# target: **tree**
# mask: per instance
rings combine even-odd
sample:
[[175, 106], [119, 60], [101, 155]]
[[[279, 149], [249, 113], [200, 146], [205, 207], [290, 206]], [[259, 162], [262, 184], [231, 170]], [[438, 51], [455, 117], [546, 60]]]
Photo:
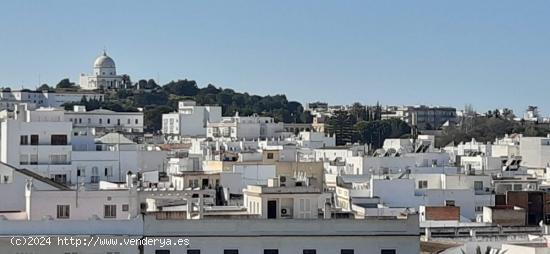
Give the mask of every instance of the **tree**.
[[354, 133], [354, 123], [355, 125], [354, 119], [348, 112], [344, 111], [336, 111], [334, 115], [330, 117], [327, 121], [327, 132], [331, 135], [336, 135], [336, 145], [344, 145], [353, 141]]
[[443, 129], [442, 135], [436, 139], [437, 146], [443, 146], [453, 142], [457, 143], [470, 141], [473, 138], [480, 142], [486, 142], [495, 140], [495, 138], [504, 136], [505, 134], [516, 133], [525, 133], [531, 135], [535, 135], [545, 133], [548, 131], [539, 127], [533, 127], [533, 129], [526, 133], [526, 128], [518, 122], [500, 118], [490, 117], [473, 117], [471, 118], [465, 118], [461, 126], [451, 126]]
[[160, 91], [146, 92], [141, 92], [134, 94], [132, 104], [136, 107], [143, 107], [155, 105], [166, 105], [168, 102], [168, 94], [161, 90]]
[[161, 87], [152, 79], [148, 79], [150, 80], [139, 80], [137, 83], [137, 87], [138, 89], [147, 90], [151, 90], [156, 89]]
[[123, 88], [130, 88], [132, 85], [132, 83], [129, 75], [125, 74], [122, 75], [122, 80]]
[[196, 96], [199, 91], [197, 84], [194, 80], [189, 80], [186, 79], [182, 80], [172, 81], [165, 85], [163, 87], [164, 90], [169, 93], [181, 96]]
[[71, 82], [70, 81], [68, 78], [64, 78], [66, 79], [62, 79], [56, 86], [56, 89], [65, 89], [76, 88], [76, 87], [75, 83]]
[[42, 84], [41, 86], [36, 89], [36, 91], [53, 91], [54, 89], [46, 84]]
[[[288, 101], [285, 95], [261, 96], [237, 92], [231, 89], [224, 89], [210, 84], [200, 89], [195, 81], [186, 79], [182, 80], [172, 81], [161, 87], [152, 79], [147, 80], [143, 79], [136, 82], [135, 90], [122, 89], [106, 94], [104, 101], [85, 100], [75, 103], [67, 103], [63, 105], [66, 109], [71, 109], [75, 105], [84, 105], [90, 110], [101, 108], [117, 111], [122, 110], [137, 110], [137, 108], [144, 108], [144, 112], [147, 116], [147, 127], [151, 132], [160, 130], [162, 112], [171, 112], [176, 109], [180, 100], [193, 100], [199, 105], [218, 105], [222, 107], [224, 116], [233, 116], [237, 111], [241, 115], [250, 115], [255, 113], [260, 115], [273, 117], [277, 121], [281, 122], [312, 123], [312, 115], [308, 112], [304, 112], [302, 105], [295, 101]], [[71, 81], [65, 80], [60, 87], [67, 87], [66, 83]]]
[[381, 105], [377, 102], [378, 103], [374, 106], [370, 106], [366, 108], [367, 112], [366, 111], [367, 117], [366, 115], [366, 120], [369, 121], [381, 120], [382, 109]]
[[390, 119], [386, 120], [366, 121], [358, 122], [354, 127], [357, 134], [357, 139], [362, 143], [369, 144], [375, 149], [382, 147], [385, 139], [390, 138], [397, 138], [401, 137], [406, 134], [410, 133], [410, 127], [406, 123], [401, 120], [397, 119]]
[[210, 84], [208, 84], [207, 87], [203, 88], [199, 90], [199, 93], [206, 94], [216, 94], [222, 91], [221, 90], [221, 89], [216, 88], [214, 85]]
[[512, 110], [508, 108], [505, 108], [503, 109], [501, 114], [504, 119], [508, 120], [512, 120], [516, 117]]
[[360, 103], [358, 102], [354, 102], [350, 109], [350, 114], [355, 118], [357, 122], [367, 120], [367, 108]]
[[166, 106], [158, 106], [154, 107], [146, 107], [144, 111], [144, 123], [145, 129], [146, 129], [150, 131], [157, 131], [161, 129], [162, 125], [162, 114], [169, 113], [173, 111], [174, 110], [170, 107]]

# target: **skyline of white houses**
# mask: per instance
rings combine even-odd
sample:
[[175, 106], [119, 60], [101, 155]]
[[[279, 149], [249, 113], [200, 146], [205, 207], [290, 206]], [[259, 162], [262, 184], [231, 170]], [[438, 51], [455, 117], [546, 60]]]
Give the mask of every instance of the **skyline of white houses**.
[[[59, 106], [67, 102], [78, 102], [82, 97], [102, 99], [103, 94], [91, 90], [102, 89], [108, 93], [126, 86], [125, 77], [116, 73], [114, 60], [105, 53], [95, 61], [92, 74], [81, 76], [81, 88], [90, 90], [83, 92], [57, 92], [3, 91], [0, 101], [0, 253], [157, 254], [243, 253], [368, 254], [414, 254], [438, 247], [442, 253], [473, 253], [479, 244], [511, 254], [522, 253], [548, 253], [550, 232], [550, 136], [533, 137], [516, 133], [508, 133], [488, 142], [481, 142], [473, 138], [465, 142], [436, 145], [444, 128], [460, 123], [457, 119], [466, 116], [453, 108], [420, 106], [385, 107], [378, 117], [385, 119], [398, 118], [407, 122], [413, 130], [410, 135], [380, 139], [380, 148], [371, 144], [349, 143], [337, 145], [337, 135], [324, 132], [329, 129], [327, 120], [337, 111], [350, 110], [351, 106], [330, 106], [325, 103], [313, 103], [306, 106], [314, 118], [311, 124], [277, 122], [275, 118], [256, 114], [224, 116], [220, 105], [199, 105], [194, 101], [182, 98], [175, 112], [147, 117], [141, 108], [134, 112], [116, 112], [104, 109], [90, 110], [78, 103], [68, 110]], [[133, 240], [135, 244], [100, 245], [95, 247], [57, 244], [46, 246], [14, 246], [12, 236], [35, 237], [69, 237], [85, 239]], [[147, 133], [145, 118], [161, 126], [161, 132]], [[168, 240], [182, 243], [165, 245], [159, 243]]]
[[[180, 253], [182, 249], [200, 253], [419, 253], [423, 244], [450, 241], [467, 249], [472, 239], [482, 239], [495, 249], [515, 249], [498, 231], [503, 230], [523, 243], [544, 243], [546, 238], [539, 223], [550, 219], [550, 176], [545, 158], [550, 157], [547, 137], [525, 137], [513, 134], [483, 144], [474, 140], [437, 148], [434, 135], [385, 139], [383, 147], [373, 151], [369, 145], [353, 144], [336, 147], [335, 136], [313, 131], [286, 132], [283, 124], [270, 117], [242, 116], [222, 117], [220, 106], [199, 106], [190, 101], [182, 101], [177, 112], [162, 115], [164, 144], [143, 143], [143, 112], [88, 111], [81, 105], [69, 110], [52, 107], [31, 108], [25, 103], [16, 104], [13, 111], [5, 110], [0, 113], [0, 198], [7, 201], [0, 204], [0, 251], [38, 252], [37, 248], [30, 246], [15, 248], [6, 242], [5, 233], [11, 232], [23, 235], [42, 233], [76, 237], [107, 234], [112, 240], [147, 237], [154, 239], [189, 237], [186, 246], [123, 246], [99, 249], [108, 253], [135, 253], [139, 248], [145, 253]], [[55, 246], [47, 248], [48, 252], [96, 253], [87, 247]], [[538, 240], [529, 240], [528, 234], [543, 232]], [[96, 225], [89, 230], [85, 226], [92, 222]]]

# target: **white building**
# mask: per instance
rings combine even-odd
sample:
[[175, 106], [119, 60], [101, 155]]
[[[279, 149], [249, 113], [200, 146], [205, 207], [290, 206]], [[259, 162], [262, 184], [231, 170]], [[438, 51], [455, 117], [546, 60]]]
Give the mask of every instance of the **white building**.
[[[49, 220], [23, 221], [0, 220], [0, 253], [27, 253], [132, 254], [138, 253], [155, 254], [198, 253], [228, 253], [232, 254], [263, 253], [281, 253], [352, 254], [356, 253], [375, 254], [385, 253], [415, 254], [420, 252], [418, 215], [412, 214], [390, 218], [349, 219], [303, 220], [296, 219], [274, 220], [253, 220], [240, 218], [224, 219], [202, 219], [198, 220], [172, 219], [170, 214], [177, 213], [168, 211], [148, 214], [142, 218], [130, 220]], [[51, 244], [46, 246], [26, 245], [15, 245], [13, 235], [26, 237], [31, 236], [54, 236]], [[71, 244], [62, 245], [57, 242], [58, 238], [78, 239], [80, 243], [97, 239], [98, 243], [95, 247]], [[110, 244], [105, 244], [108, 239]]]
[[45, 219], [62, 220], [130, 220], [135, 218], [139, 215], [140, 207], [138, 201], [137, 190], [133, 185], [123, 189], [99, 190], [87, 190], [83, 187], [79, 187], [79, 190], [35, 190], [33, 182], [27, 183], [25, 196], [26, 202], [27, 220], [41, 220]]
[[66, 183], [70, 182], [72, 168], [71, 163], [72, 148], [71, 143], [72, 123], [64, 121], [63, 111], [50, 108], [42, 108], [35, 111], [28, 111], [23, 105], [22, 108], [17, 110], [18, 113], [14, 115], [14, 119], [6, 119], [1, 122], [0, 127], [0, 161], [14, 166], [18, 168], [27, 168], [45, 177], [52, 178], [61, 183]]
[[433, 152], [435, 151], [434, 147], [435, 143], [435, 136], [431, 135], [418, 135], [417, 140], [409, 139], [404, 139], [394, 138], [396, 139], [389, 138], [384, 140], [383, 149], [387, 151], [392, 149], [400, 153], [408, 153], [420, 151], [427, 152]]
[[[0, 163], [0, 201], [0, 215], [8, 218], [16, 215], [16, 213], [22, 215], [20, 218], [26, 218], [26, 214], [25, 187], [28, 180], [32, 180], [36, 189], [41, 190], [70, 190], [65, 186], [55, 182], [48, 178], [39, 175], [29, 170], [25, 169], [16, 168], [10, 165], [4, 163]], [[3, 214], [8, 211], [10, 213]]]
[[95, 138], [88, 136], [78, 136], [74, 137], [72, 157], [73, 172], [71, 181], [76, 183], [78, 175], [78, 182], [91, 183], [97, 183], [100, 181], [123, 181], [126, 174], [131, 171], [135, 173], [139, 171], [145, 172], [148, 171], [162, 170], [168, 153], [159, 149], [155, 146], [137, 144], [126, 138], [121, 133], [110, 133], [100, 138]]
[[550, 137], [521, 137], [520, 142], [520, 154], [522, 158], [521, 166], [533, 169], [543, 169], [549, 165], [550, 165]]
[[[53, 253], [103, 254], [132, 254], [139, 253], [139, 244], [135, 241], [143, 237], [143, 220], [141, 218], [132, 220], [35, 220], [31, 221], [21, 220], [0, 220], [0, 253], [14, 253], [18, 254], [22, 253], [26, 254]], [[17, 243], [8, 235], [28, 236], [51, 236], [50, 241], [51, 244], [47, 246], [22, 244], [22, 238], [18, 238]], [[98, 240], [96, 247], [85, 246], [81, 243], [92, 240]], [[106, 242], [116, 242], [116, 244], [106, 244]], [[78, 240], [80, 245], [73, 244]], [[129, 244], [132, 239], [134, 244]], [[69, 240], [73, 239], [72, 245]], [[101, 240], [103, 244], [98, 243]], [[122, 244], [126, 241], [127, 244]]]
[[214, 138], [226, 138], [235, 140], [244, 139], [255, 139], [262, 138], [260, 139], [273, 138], [284, 138], [286, 134], [284, 132], [284, 127], [282, 123], [276, 123], [272, 117], [261, 117], [255, 114], [251, 116], [245, 117], [239, 116], [238, 113], [232, 117], [223, 117], [222, 122], [212, 122], [207, 124], [207, 137]]
[[88, 75], [84, 74], [81, 74], [80, 79], [80, 85], [81, 89], [87, 90], [108, 89], [114, 89], [121, 88], [125, 86], [125, 81], [123, 75], [117, 75], [115, 63], [113, 59], [107, 55], [105, 51], [102, 55], [96, 58], [93, 67], [93, 73]]
[[503, 160], [499, 157], [492, 157], [481, 155], [475, 156], [464, 156], [460, 157], [460, 165], [467, 170], [473, 170], [477, 173], [489, 173], [491, 172], [495, 174], [502, 170], [502, 168], [504, 165]]
[[385, 111], [382, 114], [382, 119], [390, 119], [395, 118], [400, 119], [407, 123], [407, 124], [416, 126], [420, 129], [438, 129], [447, 122], [455, 122], [457, 114], [456, 109], [452, 107], [444, 107], [438, 106], [434, 107], [422, 105], [416, 105], [414, 106], [399, 106], [401, 107], [392, 106], [386, 107]]
[[465, 220], [476, 221], [478, 214], [482, 214], [484, 206], [494, 206], [495, 202], [495, 196], [485, 187], [490, 186], [490, 176], [477, 177], [468, 177], [464, 175], [428, 174], [416, 174], [410, 178], [394, 179], [371, 179], [370, 186], [371, 191], [370, 197], [379, 197], [382, 203], [390, 207], [411, 207], [417, 209], [422, 205], [429, 206], [455, 206], [460, 207], [460, 214]]
[[86, 110], [85, 106], [74, 106], [73, 111], [65, 111], [65, 119], [73, 123], [73, 131], [79, 135], [96, 135], [118, 131], [129, 133], [142, 133], [144, 128], [143, 112], [116, 112], [104, 109], [100, 109], [89, 111]]
[[520, 146], [519, 146], [522, 134], [510, 134], [512, 135], [505, 134], [505, 137], [500, 139], [496, 139], [491, 149], [491, 155], [495, 157], [514, 158], [520, 156]]
[[331, 136], [327, 134], [320, 132], [311, 132], [313, 131], [307, 132], [299, 132], [296, 141], [299, 146], [305, 148], [309, 148], [313, 149], [325, 147], [333, 147], [336, 145], [336, 141], [335, 136]]
[[24, 89], [20, 90], [4, 90], [0, 92], [0, 109], [4, 109], [13, 110], [17, 104], [24, 103], [28, 104], [29, 108], [48, 107], [59, 107], [66, 103], [75, 102], [80, 102], [83, 98], [87, 100], [96, 100], [100, 101], [104, 99], [104, 94], [91, 91], [76, 91], [54, 92], [46, 90], [42, 91], [32, 91], [28, 89]]
[[222, 109], [218, 106], [197, 106], [194, 101], [180, 101], [178, 104], [178, 111], [173, 113], [163, 114], [162, 119], [162, 131], [168, 141], [177, 141], [182, 137], [206, 137], [206, 128], [208, 123], [216, 123], [221, 121], [222, 117]]

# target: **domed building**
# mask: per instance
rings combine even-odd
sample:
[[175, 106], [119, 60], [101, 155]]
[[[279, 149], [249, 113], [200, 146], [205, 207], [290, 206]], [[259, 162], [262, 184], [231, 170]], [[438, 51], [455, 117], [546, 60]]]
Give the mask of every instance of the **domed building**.
[[81, 74], [80, 79], [80, 86], [82, 89], [89, 90], [106, 89], [104, 90], [122, 88], [125, 84], [124, 77], [121, 75], [117, 75], [115, 63], [113, 59], [106, 54], [105, 50], [102, 55], [96, 58], [93, 67], [93, 72], [91, 75]]

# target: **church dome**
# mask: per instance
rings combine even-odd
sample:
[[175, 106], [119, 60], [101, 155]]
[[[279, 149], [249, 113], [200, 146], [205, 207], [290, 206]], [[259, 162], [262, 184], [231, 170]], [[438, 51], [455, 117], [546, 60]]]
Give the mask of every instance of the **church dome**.
[[95, 60], [94, 64], [94, 68], [115, 68], [115, 63], [113, 59], [111, 57], [107, 56], [106, 52], [105, 52]]

